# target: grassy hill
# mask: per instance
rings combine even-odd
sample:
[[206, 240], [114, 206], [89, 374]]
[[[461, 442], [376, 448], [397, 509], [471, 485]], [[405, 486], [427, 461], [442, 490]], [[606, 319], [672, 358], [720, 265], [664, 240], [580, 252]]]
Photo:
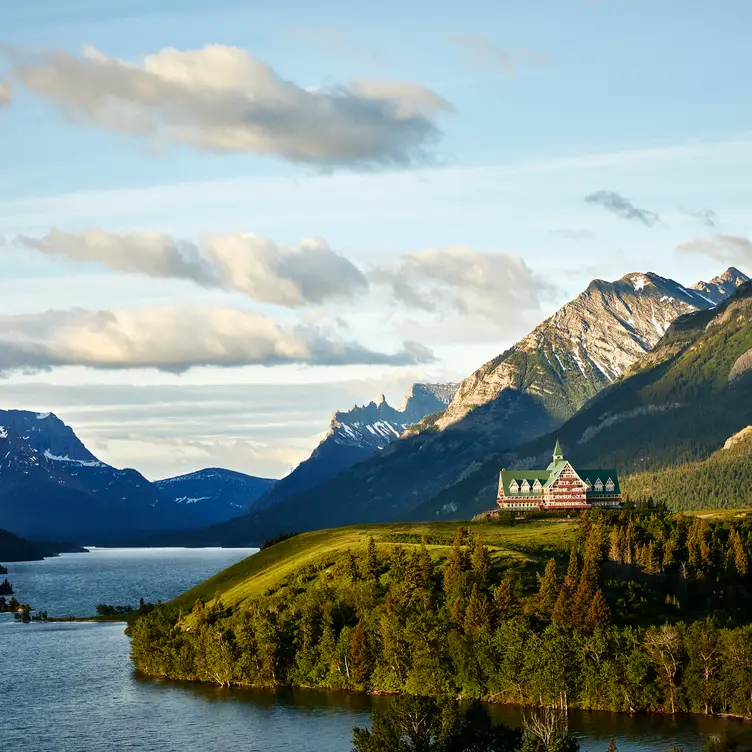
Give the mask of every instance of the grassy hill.
[[364, 553], [371, 536], [384, 554], [399, 544], [409, 550], [425, 544], [433, 560], [439, 563], [446, 558], [459, 525], [471, 525], [473, 532], [483, 538], [496, 565], [506, 567], [516, 565], [524, 569], [527, 563], [534, 564], [555, 552], [561, 553], [567, 550], [575, 535], [576, 520], [541, 520], [513, 526], [490, 523], [460, 523], [456, 522], [375, 524], [344, 527], [301, 534], [278, 543], [230, 567], [178, 597], [170, 604], [188, 610], [197, 599], [207, 602], [221, 600], [224, 606], [233, 607], [242, 602], [256, 598], [279, 586], [287, 579], [308, 567], [312, 569], [326, 567], [349, 548], [356, 556]]

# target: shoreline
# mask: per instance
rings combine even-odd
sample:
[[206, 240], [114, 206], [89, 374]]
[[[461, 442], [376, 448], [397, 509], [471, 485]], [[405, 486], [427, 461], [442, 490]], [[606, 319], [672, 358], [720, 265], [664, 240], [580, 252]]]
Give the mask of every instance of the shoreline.
[[[406, 693], [381, 690], [362, 690], [347, 688], [331, 688], [313, 685], [299, 685], [281, 684], [272, 686], [234, 682], [225, 685], [199, 679], [177, 678], [163, 674], [151, 674], [135, 665], [136, 672], [147, 678], [195, 684], [230, 690], [234, 688], [274, 692], [297, 689], [325, 693], [334, 693], [377, 697], [382, 696], [399, 697]], [[672, 713], [658, 710], [648, 711], [639, 711], [633, 710], [623, 711], [601, 708], [582, 708], [575, 705], [567, 706], [566, 711], [572, 710], [581, 713], [609, 713], [624, 716], [651, 716], [725, 719], [742, 723], [752, 724], [752, 716], [728, 713], [694, 713], [687, 711]], [[552, 705], [537, 705], [508, 701], [498, 701], [487, 698], [458, 697], [452, 698], [457, 702], [468, 702], [477, 700], [487, 705], [538, 709], [556, 707]]]

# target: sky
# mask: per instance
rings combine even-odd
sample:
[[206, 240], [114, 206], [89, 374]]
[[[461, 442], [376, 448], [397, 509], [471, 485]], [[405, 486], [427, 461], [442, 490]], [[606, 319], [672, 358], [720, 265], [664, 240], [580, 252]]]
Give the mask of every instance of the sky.
[[460, 380], [505, 349], [596, 278], [609, 280], [648, 270], [690, 285], [733, 266], [752, 274], [752, 105], [747, 31], [752, 25], [752, 6], [745, 0], [488, 0], [365, 3], [339, 0], [246, 3], [235, 0], [29, 0], [0, 8], [0, 407], [56, 412], [98, 457], [115, 465], [135, 467], [153, 480], [213, 465], [279, 478], [307, 456], [324, 434], [331, 413], [385, 395], [397, 404], [413, 382]]

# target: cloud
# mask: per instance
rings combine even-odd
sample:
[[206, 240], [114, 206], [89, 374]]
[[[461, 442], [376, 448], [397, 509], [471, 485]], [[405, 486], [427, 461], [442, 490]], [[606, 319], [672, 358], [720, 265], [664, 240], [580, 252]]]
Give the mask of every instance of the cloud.
[[0, 81], [0, 107], [10, 104], [13, 99], [13, 93], [12, 89], [9, 84], [4, 82]]
[[679, 211], [680, 211], [688, 216], [698, 219], [705, 227], [714, 228], [718, 226], [718, 217], [715, 211], [709, 208], [693, 208], [679, 207]]
[[169, 372], [180, 373], [197, 366], [234, 367], [252, 365], [274, 366], [288, 364], [327, 365], [410, 365], [431, 362], [433, 358], [431, 351], [416, 343], [406, 341], [400, 351], [390, 354], [371, 350], [354, 341], [345, 341], [326, 334], [319, 328], [302, 326], [283, 326], [265, 316], [239, 309], [204, 309], [145, 308], [128, 310], [51, 310], [40, 314], [0, 316], [0, 371], [49, 369], [58, 366], [83, 366], [102, 369], [152, 368]]
[[553, 288], [534, 274], [521, 257], [506, 253], [486, 253], [467, 246], [454, 246], [443, 250], [431, 249], [403, 255], [393, 264], [379, 267], [371, 273], [373, 283], [388, 286], [396, 300], [409, 308], [440, 312], [452, 310], [464, 315], [478, 315], [502, 324], [515, 318], [520, 312], [537, 309]]
[[623, 196], [616, 192], [611, 191], [601, 190], [586, 196], [585, 202], [600, 205], [609, 211], [625, 219], [638, 221], [646, 226], [651, 227], [660, 222], [659, 215], [649, 210], [638, 208]]
[[550, 58], [544, 53], [529, 51], [514, 53], [505, 50], [483, 35], [465, 34], [451, 34], [446, 37], [448, 42], [472, 62], [485, 66], [498, 67], [510, 72], [514, 71], [520, 63], [533, 65], [545, 62]]
[[64, 233], [54, 230], [41, 238], [22, 236], [15, 239], [15, 245], [50, 256], [60, 256], [76, 262], [97, 262], [117, 272], [137, 273], [157, 278], [187, 279], [205, 287], [238, 291], [255, 300], [293, 308], [349, 298], [366, 290], [369, 284], [362, 272], [351, 262], [331, 249], [324, 240], [307, 238], [296, 245], [281, 246], [266, 238], [248, 233], [209, 236], [199, 245], [163, 234], [144, 232], [107, 232], [100, 229], [92, 229], [76, 234]]
[[299, 27], [289, 30], [290, 37], [296, 40], [315, 44], [325, 49], [346, 57], [375, 60], [381, 56], [365, 49], [359, 44], [352, 41], [346, 32], [339, 28], [333, 27]]
[[732, 234], [718, 234], [704, 238], [697, 238], [691, 241], [678, 245], [676, 249], [678, 253], [691, 253], [703, 255], [723, 263], [734, 264], [752, 264], [752, 240], [747, 236]]
[[200, 150], [220, 152], [249, 152], [262, 155], [275, 155], [291, 161], [324, 167], [371, 168], [377, 166], [402, 166], [430, 159], [432, 147], [440, 136], [435, 116], [453, 109], [445, 99], [416, 83], [349, 83], [310, 89], [283, 79], [269, 66], [238, 47], [209, 45], [197, 50], [163, 49], [135, 63], [110, 57], [89, 46], [80, 57], [60, 50], [40, 53], [15, 49], [8, 52], [11, 78], [74, 120], [163, 145], [183, 144]]

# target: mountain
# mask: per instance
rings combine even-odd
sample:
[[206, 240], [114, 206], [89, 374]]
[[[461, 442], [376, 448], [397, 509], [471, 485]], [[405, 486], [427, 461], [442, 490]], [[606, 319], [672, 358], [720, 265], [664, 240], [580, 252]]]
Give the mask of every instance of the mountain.
[[255, 535], [262, 539], [292, 528], [299, 531], [350, 523], [421, 518], [456, 515], [467, 498], [466, 488], [477, 488], [476, 477], [489, 456], [496, 456], [548, 433], [562, 424], [603, 389], [619, 379], [636, 362], [648, 354], [680, 315], [711, 309], [715, 303], [698, 291], [652, 273], [631, 273], [614, 282], [595, 281], [522, 340], [483, 366], [463, 382], [445, 412], [426, 418], [380, 452], [299, 495], [289, 497], [274, 506], [253, 512], [230, 529], [210, 531], [213, 537], [239, 542]]
[[707, 282], [699, 282], [691, 287], [697, 291], [713, 303], [717, 304], [721, 302], [731, 295], [741, 284], [751, 279], [734, 267], [730, 267], [727, 271]]
[[189, 512], [192, 526], [209, 525], [225, 521], [236, 517], [246, 511], [275, 484], [275, 480], [257, 477], [238, 472], [220, 468], [209, 468], [179, 476], [157, 481], [153, 484], [175, 504]]
[[415, 514], [432, 515], [449, 504], [466, 516], [494, 506], [499, 468], [517, 469], [534, 467], [546, 459], [557, 437], [574, 464], [616, 467], [622, 477], [622, 487], [627, 497], [664, 499], [677, 509], [749, 505], [752, 500], [752, 466], [749, 422], [752, 415], [752, 282], [747, 282], [716, 308], [686, 315], [676, 320], [657, 347], [627, 370], [623, 377], [603, 391], [554, 432], [510, 451], [489, 456], [457, 485], [444, 490]]
[[258, 506], [269, 507], [289, 497], [315, 486], [351, 466], [366, 459], [396, 440], [412, 425], [429, 415], [445, 409], [455, 394], [458, 384], [453, 383], [435, 384], [415, 383], [398, 409], [390, 406], [382, 394], [378, 401], [333, 414], [326, 435], [308, 458], [295, 468], [289, 475], [277, 482], [267, 495], [260, 501]]
[[18, 410], [0, 410], [0, 526], [26, 538], [38, 539], [67, 540], [81, 544], [118, 542], [133, 536], [199, 525], [191, 511], [177, 505], [136, 470], [115, 468], [101, 461], [89, 451], [70, 428], [51, 412], [37, 413]]

